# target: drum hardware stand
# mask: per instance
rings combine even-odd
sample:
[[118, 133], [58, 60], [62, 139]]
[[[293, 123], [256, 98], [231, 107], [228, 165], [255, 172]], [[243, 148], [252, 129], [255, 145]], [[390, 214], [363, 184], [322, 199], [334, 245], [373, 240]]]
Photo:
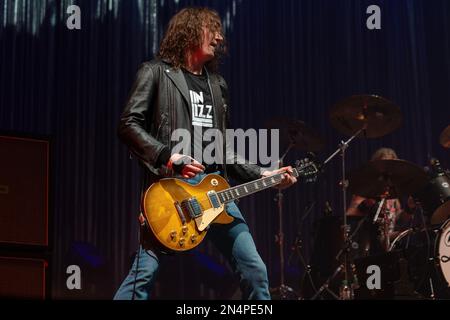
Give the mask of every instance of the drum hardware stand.
[[[315, 300], [325, 289], [329, 292], [331, 291], [328, 287], [330, 283], [339, 273], [344, 272], [344, 279], [340, 289], [339, 297], [334, 293], [331, 295], [337, 299], [346, 300], [350, 300], [354, 298], [353, 286], [350, 285], [349, 274], [351, 271], [353, 285], [357, 285], [356, 277], [352, 269], [349, 273], [348, 261], [349, 259], [348, 254], [351, 246], [350, 227], [347, 222], [347, 195], [348, 181], [346, 177], [345, 152], [349, 145], [349, 143], [367, 129], [367, 123], [365, 123], [362, 128], [358, 131], [346, 141], [341, 141], [337, 150], [324, 161], [323, 165], [327, 164], [330, 161], [337, 155], [341, 154], [341, 161], [342, 179], [340, 184], [342, 188], [343, 206], [344, 221], [343, 222], [343, 230], [344, 242], [343, 247], [338, 254], [337, 259], [344, 253], [344, 261], [335, 271], [332, 276], [328, 278], [320, 288], [318, 292], [313, 296], [312, 300]], [[359, 227], [355, 230], [355, 231], [359, 230]]]
[[316, 293], [311, 299], [311, 300], [315, 300], [319, 295], [321, 295], [324, 290], [325, 290], [329, 293], [337, 300], [338, 300], [341, 298], [335, 294], [331, 289], [329, 289], [330, 282], [344, 269], [344, 265], [339, 265], [339, 267], [334, 271], [333, 275], [330, 276], [319, 289]]
[[[284, 243], [283, 220], [283, 198], [284, 196], [282, 191], [279, 187], [275, 199], [277, 201], [278, 207], [278, 213], [279, 233], [276, 235], [275, 240], [279, 247], [280, 261], [280, 286], [274, 290], [279, 292], [281, 301], [288, 299], [289, 294], [295, 294], [294, 290], [290, 287], [285, 284], [285, 280], [284, 271], [285, 267], [284, 252]], [[295, 141], [292, 139], [287, 149], [284, 153], [279, 160], [279, 168], [282, 168], [283, 166], [284, 159], [288, 153], [295, 145]]]
[[429, 281], [431, 294], [430, 297], [433, 301], [434, 300], [436, 299], [434, 291], [433, 282], [431, 277], [430, 276]]
[[[307, 206], [299, 223], [297, 236], [292, 247], [292, 252], [288, 260], [288, 264], [289, 264], [294, 254], [297, 254], [303, 267], [305, 271], [303, 275], [300, 280], [300, 293], [302, 290], [304, 281], [307, 276], [315, 294], [317, 290], [311, 275], [311, 266], [307, 263], [305, 258], [302, 253], [303, 243], [302, 229], [304, 220], [308, 217], [314, 207], [316, 202], [314, 200], [311, 205]], [[302, 300], [301, 294], [299, 294], [299, 300]]]
[[[348, 283], [347, 281], [346, 283], [348, 287], [344, 289], [345, 285], [341, 288], [340, 296], [338, 296], [333, 292], [329, 289], [329, 285], [332, 280], [340, 273], [345, 269], [344, 264], [340, 264], [333, 274], [329, 277], [312, 298], [314, 300], [324, 291], [322, 290], [326, 290], [337, 300], [343, 300], [343, 295], [346, 293], [352, 293], [351, 291], [349, 292]], [[366, 217], [359, 222], [356, 227], [352, 234], [348, 238], [348, 243], [344, 243], [343, 247], [341, 249], [338, 253], [335, 258], [338, 262], [344, 251], [346, 256], [351, 249], [352, 248], [356, 249], [353, 244], [353, 238], [356, 236], [364, 222], [366, 222], [367, 217]], [[354, 273], [353, 281], [354, 287], [358, 286], [358, 281], [356, 276]]]
[[[421, 216], [422, 222], [424, 229], [427, 241], [427, 268], [430, 268], [430, 264], [435, 262], [434, 261], [434, 257], [431, 256], [431, 242], [429, 234], [429, 231], [427, 227], [423, 210], [420, 206], [419, 209]], [[435, 300], [436, 298], [434, 290], [433, 281], [431, 277], [431, 276], [427, 279], [429, 280], [430, 292], [430, 299]]]
[[[285, 280], [284, 271], [285, 267], [284, 248], [284, 243], [283, 220], [283, 198], [284, 196], [282, 191], [279, 187], [275, 199], [278, 205], [279, 231], [280, 232], [276, 235], [275, 240], [279, 247], [280, 259], [280, 286], [272, 291], [279, 291], [281, 301], [289, 298], [289, 295], [297, 295], [293, 289], [285, 284]], [[288, 153], [295, 145], [295, 139], [292, 137], [290, 137], [290, 143], [288, 147], [284, 153], [279, 160], [279, 168], [282, 168], [284, 165], [284, 159]], [[298, 165], [299, 161], [295, 164]], [[300, 257], [304, 260], [302, 256]]]

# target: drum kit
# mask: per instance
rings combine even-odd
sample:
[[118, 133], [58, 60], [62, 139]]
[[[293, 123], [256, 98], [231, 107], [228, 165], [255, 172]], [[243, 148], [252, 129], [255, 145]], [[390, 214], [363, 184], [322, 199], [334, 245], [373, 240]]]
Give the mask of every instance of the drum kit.
[[[295, 295], [301, 299], [324, 299], [331, 298], [345, 300], [355, 299], [376, 298], [376, 293], [364, 290], [365, 282], [360, 281], [365, 277], [366, 266], [376, 265], [385, 270], [383, 284], [392, 288], [378, 291], [393, 293], [389, 298], [395, 298], [396, 294], [401, 295], [398, 282], [405, 278], [411, 293], [410, 298], [437, 299], [450, 299], [450, 171], [442, 169], [437, 159], [430, 159], [430, 166], [424, 168], [405, 160], [395, 159], [372, 160], [347, 175], [346, 170], [346, 152], [354, 138], [371, 139], [383, 137], [400, 127], [402, 123], [402, 113], [396, 105], [387, 99], [374, 95], [358, 95], [344, 99], [331, 108], [329, 113], [331, 125], [338, 131], [348, 137], [348, 141], [341, 141], [336, 151], [322, 163], [322, 170], [326, 170], [327, 164], [339, 154], [341, 163], [341, 178], [340, 185], [342, 189], [343, 219], [333, 220], [338, 222], [339, 247], [333, 258], [333, 270], [314, 278], [310, 273], [318, 266], [308, 264], [299, 247], [297, 238], [294, 248], [299, 256], [309, 280], [309, 286], [305, 276], [300, 286], [301, 294]], [[268, 122], [266, 128], [279, 128], [281, 141], [289, 146], [281, 158], [280, 164], [289, 151], [294, 148], [313, 153], [322, 150], [325, 145], [324, 139], [314, 130], [301, 121], [287, 118], [278, 118]], [[420, 227], [411, 223], [398, 232], [389, 234], [389, 213], [388, 202], [408, 198], [408, 216], [410, 221], [420, 220]], [[354, 217], [347, 216], [347, 192], [362, 198], [374, 200], [371, 209], [355, 223]], [[280, 251], [280, 269], [284, 271], [282, 194], [280, 189], [277, 199], [279, 212], [279, 233], [277, 237]], [[281, 285], [278, 289], [281, 299], [292, 297], [294, 291], [286, 285], [283, 272], [281, 272]], [[450, 148], [450, 125], [440, 135], [439, 143], [445, 148]], [[384, 239], [379, 251], [375, 252], [365, 249]], [[336, 245], [336, 239], [329, 239], [331, 247]]]

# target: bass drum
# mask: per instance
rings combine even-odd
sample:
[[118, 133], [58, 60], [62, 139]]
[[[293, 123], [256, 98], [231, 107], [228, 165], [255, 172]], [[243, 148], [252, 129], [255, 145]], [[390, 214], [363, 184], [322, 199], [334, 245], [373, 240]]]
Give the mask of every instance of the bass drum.
[[413, 286], [416, 292], [426, 299], [450, 299], [450, 220], [448, 220], [440, 226], [418, 231], [411, 229], [406, 230], [394, 239], [391, 246], [390, 251], [399, 253], [405, 258], [408, 263], [408, 271], [409, 279]]

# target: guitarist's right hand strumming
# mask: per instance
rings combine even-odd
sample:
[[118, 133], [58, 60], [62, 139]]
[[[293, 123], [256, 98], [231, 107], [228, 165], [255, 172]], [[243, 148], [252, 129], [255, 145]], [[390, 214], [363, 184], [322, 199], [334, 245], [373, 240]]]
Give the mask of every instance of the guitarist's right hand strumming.
[[176, 173], [180, 174], [184, 178], [192, 178], [198, 174], [203, 172], [206, 168], [192, 157], [176, 153], [170, 156], [170, 158], [167, 164], [167, 167], [172, 170]]

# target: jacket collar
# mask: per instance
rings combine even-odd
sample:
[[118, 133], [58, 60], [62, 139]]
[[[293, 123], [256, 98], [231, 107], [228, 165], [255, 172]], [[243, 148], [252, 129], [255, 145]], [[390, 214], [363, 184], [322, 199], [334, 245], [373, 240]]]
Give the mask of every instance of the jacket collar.
[[[183, 72], [180, 68], [178, 69], [173, 68], [170, 62], [165, 59], [161, 59], [165, 64], [164, 73], [170, 78], [182, 95], [188, 104], [190, 104], [189, 91]], [[204, 66], [204, 70], [207, 76], [207, 78], [211, 85], [213, 90], [217, 84], [214, 80], [214, 77], [211, 77], [205, 66]], [[215, 90], [211, 93], [214, 95]], [[215, 97], [216, 99], [219, 97]]]
[[188, 104], [189, 106], [190, 101], [189, 96], [189, 92], [186, 80], [181, 69], [175, 69], [169, 64], [165, 61], [167, 65], [164, 69], [164, 73], [170, 78], [176, 87], [181, 93], [184, 98]]

